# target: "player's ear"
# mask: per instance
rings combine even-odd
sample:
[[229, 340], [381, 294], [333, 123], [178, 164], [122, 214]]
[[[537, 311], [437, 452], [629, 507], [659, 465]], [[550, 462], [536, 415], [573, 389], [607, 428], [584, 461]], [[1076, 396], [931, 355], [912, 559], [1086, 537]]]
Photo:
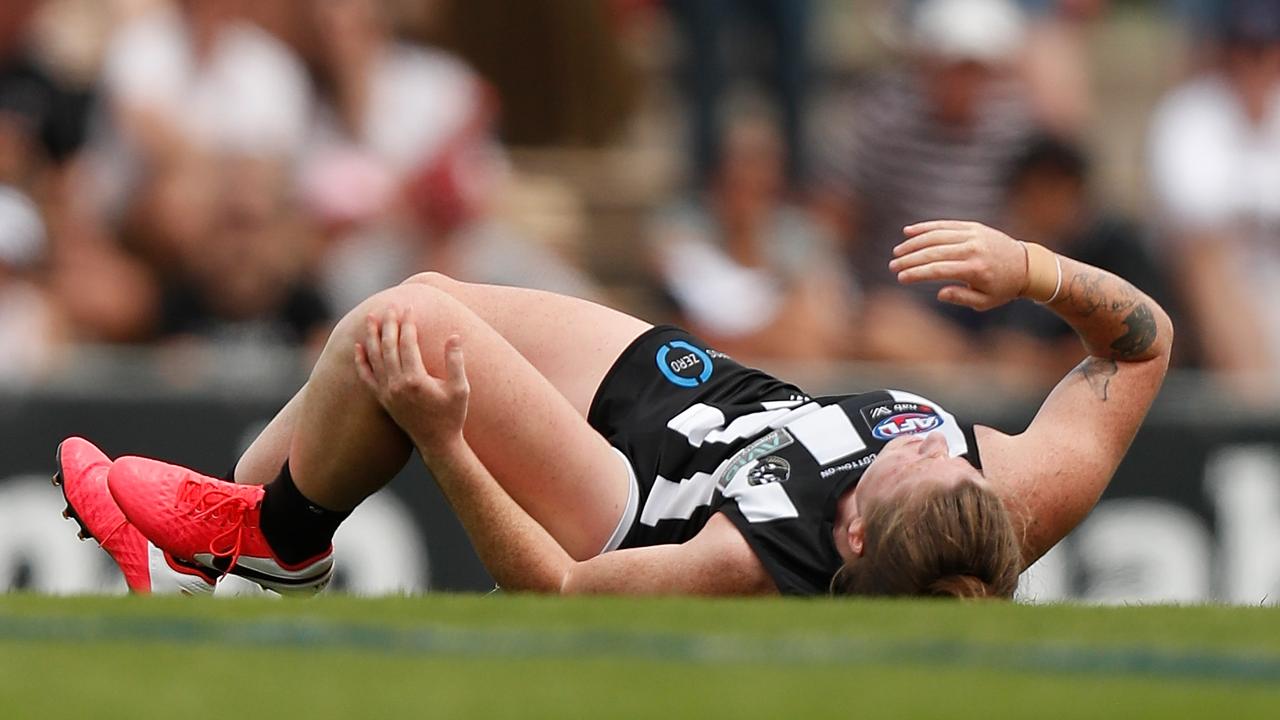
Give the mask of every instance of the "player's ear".
[[851, 520], [846, 530], [848, 546], [853, 554], [858, 557], [862, 557], [864, 553], [865, 525], [862, 518], [859, 514]]

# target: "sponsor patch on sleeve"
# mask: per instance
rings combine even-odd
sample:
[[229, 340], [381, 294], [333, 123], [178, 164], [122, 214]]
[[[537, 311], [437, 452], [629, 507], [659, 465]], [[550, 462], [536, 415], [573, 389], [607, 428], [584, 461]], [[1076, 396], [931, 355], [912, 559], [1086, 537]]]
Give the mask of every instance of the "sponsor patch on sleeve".
[[860, 412], [874, 438], [884, 441], [888, 441], [903, 435], [926, 433], [942, 427], [945, 420], [934, 406], [922, 403], [889, 400], [862, 408]]

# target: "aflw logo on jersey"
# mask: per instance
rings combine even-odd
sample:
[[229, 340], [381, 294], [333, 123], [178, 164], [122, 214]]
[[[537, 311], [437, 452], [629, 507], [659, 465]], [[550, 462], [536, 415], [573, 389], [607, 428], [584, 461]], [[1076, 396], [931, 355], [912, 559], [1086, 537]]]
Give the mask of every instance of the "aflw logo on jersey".
[[935, 409], [928, 405], [910, 402], [887, 402], [861, 409], [862, 414], [874, 437], [886, 441], [901, 436], [928, 432], [943, 426], [944, 420]]

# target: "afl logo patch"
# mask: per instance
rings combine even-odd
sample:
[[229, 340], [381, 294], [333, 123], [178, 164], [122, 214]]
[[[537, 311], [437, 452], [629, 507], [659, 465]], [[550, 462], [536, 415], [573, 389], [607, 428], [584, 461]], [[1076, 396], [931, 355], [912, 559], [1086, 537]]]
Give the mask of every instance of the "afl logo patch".
[[656, 363], [665, 378], [677, 386], [689, 388], [696, 387], [708, 381], [713, 373], [713, 361], [708, 353], [682, 340], [674, 340], [660, 347], [656, 356]]
[[933, 406], [910, 402], [888, 402], [863, 409], [862, 414], [875, 439], [887, 441], [903, 435], [926, 433], [941, 427], [945, 420]]
[[883, 440], [890, 440], [899, 436], [928, 432], [941, 426], [943, 421], [937, 414], [930, 414], [914, 412], [896, 414], [884, 419], [873, 428], [873, 435], [877, 438]]

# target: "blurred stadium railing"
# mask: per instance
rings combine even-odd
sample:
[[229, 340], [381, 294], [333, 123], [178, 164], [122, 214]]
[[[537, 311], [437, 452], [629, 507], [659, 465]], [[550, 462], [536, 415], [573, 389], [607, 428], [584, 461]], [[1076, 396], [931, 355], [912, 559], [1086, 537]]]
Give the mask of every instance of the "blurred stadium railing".
[[[1240, 410], [1200, 375], [1173, 375], [1104, 498], [1087, 520], [1025, 576], [1022, 597], [1032, 601], [1274, 603], [1280, 596], [1280, 413]], [[52, 379], [36, 387], [0, 389], [0, 591], [24, 590], [55, 593], [123, 592], [123, 586], [105, 554], [75, 539], [74, 525], [60, 517], [62, 498], [50, 482], [55, 444], [67, 435], [87, 435], [112, 454], [150, 454], [221, 476], [293, 390], [302, 384], [310, 357], [284, 350], [125, 352], [85, 348]], [[383, 492], [362, 506], [338, 535], [339, 589], [364, 594], [487, 589], [492, 586], [462, 531], [420, 463], [414, 462]], [[1019, 431], [1035, 412], [1039, 398], [1021, 389], [1004, 387], [982, 367], [915, 370], [859, 365], [815, 368], [770, 368], [818, 393], [877, 387], [906, 387], [927, 394], [967, 417], [1009, 431]]]

